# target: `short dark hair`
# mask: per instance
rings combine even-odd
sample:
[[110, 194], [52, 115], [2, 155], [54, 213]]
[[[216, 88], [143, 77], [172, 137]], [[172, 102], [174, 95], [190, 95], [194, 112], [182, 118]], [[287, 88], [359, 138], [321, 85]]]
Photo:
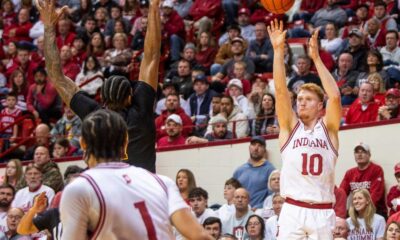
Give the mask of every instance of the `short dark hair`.
[[208, 199], [208, 195], [207, 191], [200, 187], [197, 187], [193, 189], [189, 192], [188, 198], [203, 197], [207, 200]]
[[218, 223], [219, 226], [222, 231], [222, 224], [221, 220], [217, 217], [209, 217], [205, 219], [203, 223], [203, 227], [207, 227], [205, 226], [210, 225], [217, 223]]
[[227, 98], [225, 99], [229, 99], [232, 105], [234, 105], [234, 101], [232, 97], [229, 95], [223, 95], [222, 99]]
[[255, 214], [252, 215], [248, 217], [250, 218], [248, 218], [246, 223], [245, 226], [246, 231], [247, 231], [249, 222], [251, 218], [256, 217], [260, 223], [261, 224], [261, 228], [260, 233], [262, 238], [260, 239], [264, 239], [265, 227], [265, 223], [263, 218]]
[[95, 65], [93, 71], [96, 71], [94, 72], [101, 70], [101, 65], [96, 56], [94, 55], [89, 55], [85, 60], [83, 66], [83, 73], [86, 74], [88, 72], [87, 63], [89, 60], [93, 60]]
[[131, 84], [129, 80], [124, 76], [117, 75], [113, 75], [106, 79], [101, 89], [101, 95], [103, 103], [104, 103], [109, 109], [118, 111], [124, 108], [124, 103], [125, 101], [131, 93]]
[[227, 180], [226, 179], [225, 186], [230, 185], [234, 187], [236, 189], [241, 188], [242, 186], [240, 182], [236, 179], [235, 178], [231, 178]]
[[35, 68], [33, 74], [34, 72], [34, 76], [36, 73], [41, 73], [46, 76], [47, 76], [47, 72], [44, 67], [38, 66], [40, 67]]
[[69, 148], [70, 144], [69, 140], [65, 138], [61, 137], [63, 138], [58, 138], [55, 143], [56, 144], [57, 144], [65, 148]]
[[86, 158], [92, 155], [97, 159], [101, 158], [107, 161], [120, 161], [120, 157], [127, 140], [127, 125], [121, 116], [117, 113], [110, 110], [100, 109], [88, 115], [82, 123], [82, 140], [87, 144], [86, 153]]
[[16, 192], [15, 188], [10, 184], [8, 183], [4, 183], [0, 185], [0, 189], [4, 189], [8, 188], [12, 190], [13, 195], [14, 197]]
[[81, 173], [85, 170], [84, 169], [76, 165], [71, 165], [67, 167], [64, 173], [64, 180], [65, 180], [72, 175]]
[[6, 98], [11, 97], [15, 97], [13, 98], [18, 99], [18, 94], [16, 92], [12, 91], [10, 92], [6, 95]]
[[387, 6], [387, 5], [384, 1], [380, 0], [376, 0], [374, 3], [374, 7], [381, 6], [383, 6], [386, 10]]
[[393, 30], [387, 30], [385, 36], [387, 36], [387, 35], [392, 33], [393, 34], [394, 34], [397, 40], [399, 39], [398, 32], [398, 31], [391, 29]]

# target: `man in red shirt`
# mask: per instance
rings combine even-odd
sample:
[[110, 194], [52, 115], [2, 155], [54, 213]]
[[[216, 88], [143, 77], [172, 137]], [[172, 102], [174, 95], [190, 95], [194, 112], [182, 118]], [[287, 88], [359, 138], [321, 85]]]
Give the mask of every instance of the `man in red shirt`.
[[385, 100], [385, 104], [380, 107], [379, 106], [378, 114], [379, 112], [378, 120], [386, 120], [391, 119], [400, 118], [400, 90], [396, 88], [390, 88], [386, 93]]
[[72, 55], [71, 48], [67, 45], [63, 45], [60, 52], [60, 56], [62, 67], [62, 68], [64, 75], [75, 81], [76, 76], [78, 75], [80, 71], [80, 67], [74, 60]]
[[373, 86], [370, 82], [366, 82], [361, 84], [359, 92], [358, 97], [352, 104], [349, 109], [345, 119], [346, 124], [350, 124], [370, 122], [376, 121], [378, 114], [378, 110], [382, 103], [378, 100], [375, 100], [373, 96]]
[[348, 195], [353, 191], [357, 189], [368, 189], [370, 192], [372, 200], [377, 210], [377, 214], [384, 216], [386, 216], [387, 212], [385, 201], [385, 192], [384, 173], [382, 167], [370, 161], [371, 156], [370, 147], [364, 143], [359, 143], [354, 149], [354, 154], [357, 167], [349, 169], [345, 174], [340, 186], [346, 193]]
[[185, 139], [182, 135], [182, 120], [180, 116], [176, 114], [171, 114], [167, 119], [166, 124], [166, 128], [167, 136], [162, 137], [162, 138], [157, 141], [157, 145], [159, 148], [162, 147], [175, 146], [184, 145], [185, 143]]
[[32, 47], [27, 44], [23, 44], [19, 43], [17, 46], [17, 56], [10, 67], [7, 68], [6, 73], [6, 77], [9, 79], [11, 75], [14, 71], [18, 69], [22, 71], [24, 75], [27, 80], [28, 85], [30, 85], [34, 83], [34, 71], [38, 66], [38, 64], [30, 60], [30, 54], [31, 48]]
[[72, 24], [71, 24], [70, 20], [66, 19], [60, 19], [57, 25], [58, 29], [58, 34], [56, 40], [57, 47], [60, 49], [65, 45], [67, 45], [71, 47], [75, 38], [76, 34], [72, 31], [70, 29]]
[[397, 184], [391, 187], [388, 194], [387, 195], [387, 204], [390, 209], [389, 216], [395, 214], [396, 212], [400, 212], [400, 163], [397, 163], [394, 168], [394, 174], [397, 181]]

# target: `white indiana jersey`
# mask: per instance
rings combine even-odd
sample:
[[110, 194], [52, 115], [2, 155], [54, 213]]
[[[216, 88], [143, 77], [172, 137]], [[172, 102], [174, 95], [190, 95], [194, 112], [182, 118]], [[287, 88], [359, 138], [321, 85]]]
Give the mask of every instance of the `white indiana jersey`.
[[66, 187], [62, 195], [60, 210], [63, 227], [62, 239], [87, 239], [87, 232], [91, 233], [91, 239], [108, 240], [148, 239], [155, 240], [174, 239], [170, 218], [175, 211], [188, 207], [180, 195], [175, 183], [167, 177], [155, 175], [143, 169], [134, 167], [124, 163], [113, 162], [111, 163], [102, 163], [91, 169], [86, 171]]
[[321, 118], [315, 126], [313, 130], [305, 130], [303, 123], [299, 120], [290, 135], [285, 145], [281, 147], [282, 167], [280, 181], [280, 192], [283, 197], [288, 197], [300, 201], [312, 203], [335, 203], [334, 188], [334, 174], [337, 157], [337, 152], [332, 143], [329, 137], [327, 129]]

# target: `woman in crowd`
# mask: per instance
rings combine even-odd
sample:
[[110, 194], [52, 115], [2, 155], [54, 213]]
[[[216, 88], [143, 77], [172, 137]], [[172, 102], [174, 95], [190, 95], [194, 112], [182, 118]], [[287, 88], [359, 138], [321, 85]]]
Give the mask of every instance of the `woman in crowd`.
[[104, 32], [104, 31], [108, 18], [108, 12], [106, 8], [104, 7], [99, 7], [95, 12], [94, 16], [95, 18], [97, 27], [102, 31], [100, 32]]
[[385, 231], [384, 240], [400, 240], [400, 223], [396, 222], [392, 222], [388, 224]]
[[7, 67], [8, 67], [12, 66], [14, 61], [15, 61], [17, 54], [17, 46], [15, 42], [10, 42], [7, 46], [6, 56], [2, 60], [3, 65]]
[[104, 60], [106, 68], [104, 73], [105, 77], [112, 75], [120, 75], [127, 76], [130, 71], [129, 64], [130, 66], [132, 55], [132, 50], [128, 47], [127, 42], [128, 40], [126, 34], [122, 33], [116, 33], [113, 37], [112, 41], [113, 43], [113, 48], [106, 51], [104, 55]]
[[[28, 85], [23, 73], [21, 70], [17, 69], [11, 75], [9, 80], [10, 82], [10, 87], [9, 91], [11, 91], [17, 94], [17, 100], [18, 98], [17, 106], [22, 112], [27, 111], [27, 106], [26, 101], [28, 93]], [[5, 101], [6, 100], [2, 101], [3, 106], [5, 106]]]
[[106, 45], [104, 37], [100, 32], [94, 32], [91, 38], [90, 42], [88, 46], [87, 55], [92, 55], [94, 56], [102, 63], [104, 55], [106, 49]]
[[278, 232], [279, 230], [278, 226], [278, 222], [281, 210], [285, 200], [280, 194], [275, 194], [272, 199], [272, 206], [274, 213], [275, 214], [265, 221], [266, 234], [265, 239], [271, 240], [275, 240]]
[[265, 224], [263, 219], [259, 216], [254, 214], [249, 217], [245, 225], [245, 227], [248, 237], [247, 239], [252, 240], [264, 240], [265, 228]]
[[215, 43], [210, 32], [204, 31], [198, 35], [197, 42], [197, 47], [196, 60], [198, 64], [204, 67], [204, 69], [210, 69], [211, 66], [214, 61], [215, 57], [217, 53], [217, 48], [215, 47]]
[[383, 240], [385, 231], [385, 219], [381, 216], [375, 213], [376, 209], [372, 201], [369, 191], [366, 189], [359, 189], [354, 191], [353, 192], [353, 196], [350, 208], [349, 209], [349, 217], [346, 221], [349, 226], [350, 231], [349, 232], [348, 240], [365, 239]]
[[274, 134], [279, 132], [279, 127], [277, 123], [277, 121], [275, 117], [275, 98], [272, 94], [268, 93], [265, 93], [262, 98], [262, 102], [260, 107], [261, 107], [259, 112], [256, 116], [256, 119], [252, 120], [251, 129], [251, 135], [253, 136], [267, 134]]
[[386, 90], [385, 85], [381, 76], [379, 73], [372, 73], [372, 74], [368, 76], [368, 82], [370, 82], [373, 86], [374, 98], [378, 100], [383, 104], [385, 103], [385, 98]]
[[190, 170], [186, 169], [180, 169], [177, 174], [176, 177], [176, 184], [179, 190], [182, 197], [188, 204], [189, 206], [189, 201], [188, 196], [191, 190], [195, 188], [196, 187], [196, 183], [195, 178], [193, 174]]
[[83, 64], [83, 67], [81, 71], [76, 78], [75, 82], [81, 89], [82, 90], [88, 93], [91, 97], [95, 97], [97, 93], [97, 92], [103, 84], [103, 75], [100, 64], [96, 57], [93, 55], [87, 57]]
[[272, 171], [269, 177], [268, 182], [268, 189], [271, 193], [272, 192], [265, 200], [263, 204], [263, 207], [266, 208], [272, 208], [272, 200], [274, 196], [280, 192], [280, 171], [276, 169], [277, 170]]
[[357, 89], [363, 82], [368, 81], [368, 78], [371, 74], [376, 73], [380, 74], [385, 84], [386, 89], [388, 86], [389, 80], [389, 76], [385, 70], [383, 68], [383, 59], [381, 53], [377, 50], [369, 50], [367, 56], [365, 68], [365, 72], [362, 72], [358, 75], [356, 83]]
[[340, 46], [341, 45], [343, 40], [342, 39], [338, 37], [338, 30], [336, 24], [332, 22], [329, 23], [325, 25], [325, 38], [321, 40], [321, 48], [332, 54], [336, 52], [336, 51]]
[[12, 159], [8, 161], [6, 166], [5, 173], [2, 179], [2, 184], [7, 183], [11, 185], [15, 188], [19, 188], [21, 183], [21, 179], [23, 178], [23, 170], [21, 161], [18, 159]]
[[63, 138], [60, 138], [58, 139], [57, 139], [54, 145], [52, 154], [53, 156], [53, 158], [59, 158], [72, 156], [76, 156], [82, 153], [78, 151], [79, 149], [70, 145], [70, 141], [69, 143], [68, 139]]

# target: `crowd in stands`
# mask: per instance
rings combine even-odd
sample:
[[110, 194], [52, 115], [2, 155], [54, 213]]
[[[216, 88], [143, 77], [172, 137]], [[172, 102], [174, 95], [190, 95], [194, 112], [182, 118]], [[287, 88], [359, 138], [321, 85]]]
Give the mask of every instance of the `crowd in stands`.
[[[400, 118], [400, 50], [399, 46], [400, 4], [397, 0], [301, 0], [291, 15], [276, 15], [268, 12], [255, 0], [232, 1], [228, 0], [164, 0], [161, 5], [162, 41], [158, 98], [154, 113], [157, 130], [157, 148], [252, 137], [249, 162], [240, 167], [225, 184], [224, 196], [228, 203], [213, 209], [207, 208], [208, 195], [206, 190], [196, 186], [194, 174], [185, 169], [178, 172], [176, 182], [182, 196], [191, 207], [198, 221], [217, 238], [226, 239], [274, 239], [277, 231], [277, 219], [284, 199], [279, 194], [279, 171], [267, 161], [265, 140], [258, 136], [280, 133], [275, 111], [274, 82], [272, 76], [273, 51], [266, 28], [273, 19], [283, 20], [289, 33], [285, 50], [286, 79], [291, 95], [293, 110], [296, 111], [296, 94], [303, 83], [322, 85], [311, 60], [305, 51], [306, 40], [314, 30], [320, 29], [320, 56], [335, 79], [342, 95], [343, 125], [348, 125]], [[51, 219], [57, 217], [58, 212], [46, 212], [36, 221], [32, 216], [45, 210], [49, 206], [57, 208], [64, 184], [83, 169], [73, 167], [64, 173], [64, 180], [59, 168], [51, 159], [83, 155], [79, 143], [81, 120], [61, 102], [60, 97], [48, 78], [44, 58], [44, 26], [32, 1], [1, 0], [0, 14], [1, 41], [0, 46], [0, 159], [8, 164], [0, 191], [0, 228], [8, 237], [16, 235], [19, 220], [26, 228], [18, 231], [26, 235], [44, 230]], [[57, 38], [55, 43], [59, 49], [63, 73], [92, 98], [100, 102], [99, 91], [105, 79], [112, 75], [124, 75], [132, 81], [137, 80], [140, 62], [142, 58], [149, 6], [149, 0], [105, 0], [91, 1], [61, 0], [56, 4], [68, 6], [68, 14], [57, 23]], [[400, 239], [400, 187], [394, 185], [385, 196], [383, 171], [380, 166], [370, 161], [371, 151], [368, 145], [362, 144], [354, 148], [357, 167], [348, 171], [341, 184], [336, 188], [337, 198], [336, 213], [338, 218], [333, 236], [358, 240], [357, 236], [375, 236], [370, 239]], [[34, 201], [35, 196], [45, 191], [46, 207]], [[57, 220], [49, 230], [57, 240], [58, 226]], [[22, 172], [21, 161], [33, 159], [33, 163]], [[400, 182], [400, 165], [395, 166], [395, 177]], [[346, 196], [351, 196], [350, 207], [346, 208]], [[398, 238], [389, 238], [393, 232]], [[34, 221], [35, 229], [30, 222]]]

